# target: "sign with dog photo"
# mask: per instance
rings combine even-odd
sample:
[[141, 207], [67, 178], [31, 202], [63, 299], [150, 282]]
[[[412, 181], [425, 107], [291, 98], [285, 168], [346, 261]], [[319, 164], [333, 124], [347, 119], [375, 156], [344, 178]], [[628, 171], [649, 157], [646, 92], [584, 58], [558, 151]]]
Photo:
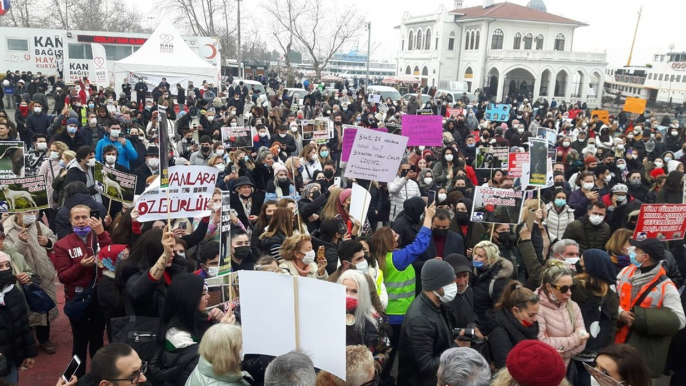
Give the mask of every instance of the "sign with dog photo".
[[129, 204], [133, 204], [134, 198], [134, 193], [137, 180], [137, 176], [132, 174], [125, 173], [96, 162], [95, 169], [95, 178], [96, 182], [102, 189], [102, 194], [112, 200]]
[[0, 141], [0, 179], [17, 178], [25, 176], [24, 142], [20, 141]]
[[41, 175], [24, 178], [6, 179], [0, 181], [0, 212], [5, 213], [15, 213], [40, 210], [48, 208], [48, 203], [45, 176]]

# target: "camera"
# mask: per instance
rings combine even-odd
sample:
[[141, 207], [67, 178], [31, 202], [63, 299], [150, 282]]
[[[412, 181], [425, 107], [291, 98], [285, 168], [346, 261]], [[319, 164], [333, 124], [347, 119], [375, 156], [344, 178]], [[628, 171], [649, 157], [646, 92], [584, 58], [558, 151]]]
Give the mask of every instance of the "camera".
[[[474, 328], [454, 328], [452, 331], [452, 335], [453, 339], [463, 340], [465, 341], [469, 340], [473, 340], [476, 337], [474, 333]], [[465, 333], [461, 336], [462, 331]]]

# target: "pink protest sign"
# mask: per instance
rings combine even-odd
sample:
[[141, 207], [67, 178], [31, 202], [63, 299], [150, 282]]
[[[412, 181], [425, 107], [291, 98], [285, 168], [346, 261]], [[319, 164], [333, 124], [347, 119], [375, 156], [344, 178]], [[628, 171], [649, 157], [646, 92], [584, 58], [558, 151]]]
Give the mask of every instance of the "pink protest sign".
[[436, 115], [411, 115], [407, 114], [402, 117], [402, 135], [409, 138], [408, 146], [442, 146], [442, 116]]
[[[348, 162], [354, 141], [358, 129], [364, 129], [364, 127], [348, 125], [343, 125], [343, 137], [341, 155], [341, 161]], [[388, 132], [388, 128], [380, 128], [372, 129], [368, 129], [370, 130], [382, 132]]]

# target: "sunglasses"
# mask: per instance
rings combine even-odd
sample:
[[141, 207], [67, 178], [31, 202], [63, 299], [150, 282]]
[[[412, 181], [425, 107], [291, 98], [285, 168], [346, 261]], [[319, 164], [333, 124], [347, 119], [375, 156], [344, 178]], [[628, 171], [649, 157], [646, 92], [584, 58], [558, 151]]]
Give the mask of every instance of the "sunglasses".
[[571, 290], [572, 292], [576, 288], [576, 284], [562, 286], [558, 286], [553, 284], [550, 286], [558, 290], [562, 293], [566, 293]]

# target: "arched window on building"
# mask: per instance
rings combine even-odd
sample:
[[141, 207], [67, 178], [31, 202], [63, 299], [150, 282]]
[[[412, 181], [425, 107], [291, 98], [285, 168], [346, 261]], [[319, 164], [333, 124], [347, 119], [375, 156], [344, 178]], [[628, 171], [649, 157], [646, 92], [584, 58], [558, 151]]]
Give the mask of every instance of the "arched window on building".
[[563, 51], [564, 51], [565, 43], [565, 36], [561, 33], [557, 35], [555, 41], [554, 50]]
[[468, 50], [469, 49], [470, 35], [471, 35], [470, 31], [467, 31], [465, 34], [465, 39], [464, 50]]
[[416, 49], [418, 50], [422, 50], [423, 48], [423, 34], [421, 29], [420, 28], [417, 32], [416, 39]]
[[480, 35], [480, 31], [478, 29], [476, 32], [475, 47], [475, 49], [478, 50], [479, 48]]
[[476, 33], [474, 30], [471, 34], [470, 41], [469, 49], [472, 50], [474, 49], [475, 43]]
[[542, 34], [539, 34], [536, 38], [536, 50], [543, 50], [544, 38]]
[[411, 68], [409, 65], [406, 67], [405, 74], [409, 75], [413, 72], [411, 72]]
[[513, 49], [521, 49], [521, 47], [522, 35], [518, 32], [517, 32], [514, 37], [513, 44]]
[[502, 49], [503, 47], [503, 43], [504, 35], [502, 30], [501, 29], [497, 29], [493, 32], [492, 39], [491, 49]]
[[453, 31], [451, 31], [449, 35], [448, 44], [448, 50], [454, 50], [455, 36], [455, 32]]
[[425, 39], [424, 49], [426, 50], [430, 50], [431, 48], [431, 38], [432, 34], [431, 33], [431, 29], [427, 29]]
[[408, 36], [408, 50], [410, 50], [410, 52], [413, 48], [414, 42], [414, 33], [411, 29]]
[[533, 38], [532, 34], [528, 33], [525, 37], [524, 40], [524, 49], [527, 50], [531, 50], [532, 48], [532, 44]]

